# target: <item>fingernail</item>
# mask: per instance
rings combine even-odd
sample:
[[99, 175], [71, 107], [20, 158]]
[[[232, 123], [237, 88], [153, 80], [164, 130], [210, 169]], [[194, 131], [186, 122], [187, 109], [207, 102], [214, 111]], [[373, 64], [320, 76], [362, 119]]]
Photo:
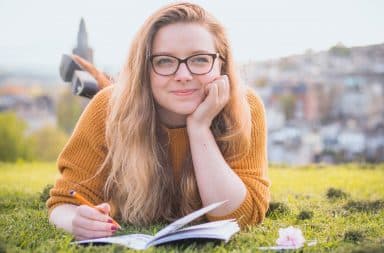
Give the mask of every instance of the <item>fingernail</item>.
[[111, 228], [112, 231], [116, 231], [117, 230], [117, 226], [113, 225]]
[[107, 223], [108, 222], [109, 223], [113, 223], [113, 220], [112, 219], [108, 219]]

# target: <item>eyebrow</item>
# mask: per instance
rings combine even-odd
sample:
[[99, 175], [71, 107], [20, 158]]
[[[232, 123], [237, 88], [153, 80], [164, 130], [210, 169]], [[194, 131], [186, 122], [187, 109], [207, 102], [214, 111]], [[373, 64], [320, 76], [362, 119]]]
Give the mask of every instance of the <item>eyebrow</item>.
[[[191, 52], [188, 55], [188, 56], [191, 55], [203, 53], [203, 54], [206, 53], [215, 53], [207, 50], [196, 50]], [[175, 54], [169, 52], [163, 51], [158, 52], [152, 53], [152, 55], [167, 55], [174, 56]]]

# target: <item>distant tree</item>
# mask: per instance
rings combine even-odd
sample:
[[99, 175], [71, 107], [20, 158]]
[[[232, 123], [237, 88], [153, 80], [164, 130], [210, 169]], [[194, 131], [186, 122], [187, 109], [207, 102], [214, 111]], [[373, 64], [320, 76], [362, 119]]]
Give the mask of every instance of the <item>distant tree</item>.
[[345, 47], [342, 43], [339, 43], [329, 49], [329, 51], [332, 55], [342, 57], [346, 57], [350, 56], [351, 52], [349, 48]]
[[280, 97], [280, 104], [286, 120], [292, 120], [294, 116], [295, 108], [296, 100], [295, 102], [295, 97], [291, 94], [286, 94]]
[[256, 79], [254, 83], [256, 87], [261, 88], [268, 86], [268, 79], [265, 77], [261, 77], [257, 79]]
[[29, 136], [27, 140], [30, 153], [30, 157], [32, 160], [47, 161], [52, 161], [56, 160], [60, 152], [63, 148], [68, 139], [68, 135], [64, 131], [56, 127], [48, 126], [38, 130], [34, 132]]
[[18, 159], [26, 159], [28, 156], [28, 152], [25, 141], [24, 132], [26, 128], [26, 124], [24, 121], [17, 117], [15, 113], [9, 112], [2, 112], [0, 115], [0, 161], [14, 162]]
[[58, 126], [63, 129], [66, 133], [71, 133], [77, 121], [83, 110], [83, 106], [82, 104], [83, 98], [77, 97], [79, 96], [73, 95], [69, 90], [65, 90], [61, 95], [58, 100], [57, 105], [57, 118]]
[[285, 71], [291, 71], [297, 69], [298, 67], [293, 60], [288, 57], [283, 57], [285, 58], [281, 58], [278, 62], [278, 66], [280, 70]]

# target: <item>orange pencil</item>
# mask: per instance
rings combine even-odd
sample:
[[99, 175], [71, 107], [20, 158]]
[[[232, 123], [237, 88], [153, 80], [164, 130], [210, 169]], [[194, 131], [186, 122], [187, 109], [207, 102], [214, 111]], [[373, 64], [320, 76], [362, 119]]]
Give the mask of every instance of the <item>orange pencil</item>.
[[[103, 213], [102, 210], [99, 209], [89, 201], [86, 199], [81, 195], [75, 191], [74, 190], [70, 190], [70, 195], [75, 198], [83, 204], [87, 205], [98, 210], [99, 211]], [[115, 225], [121, 228], [121, 227], [112, 217], [111, 219], [112, 221], [114, 225]]]

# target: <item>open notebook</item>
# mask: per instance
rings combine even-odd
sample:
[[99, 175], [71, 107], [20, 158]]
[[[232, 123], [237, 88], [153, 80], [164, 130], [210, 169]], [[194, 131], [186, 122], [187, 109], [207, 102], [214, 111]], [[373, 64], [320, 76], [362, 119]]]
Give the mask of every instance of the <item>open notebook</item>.
[[140, 250], [153, 246], [180, 240], [191, 239], [209, 239], [222, 240], [227, 242], [233, 234], [237, 233], [240, 229], [238, 224], [235, 219], [216, 221], [187, 227], [183, 227], [192, 221], [214, 209], [226, 202], [227, 201], [214, 203], [198, 210], [173, 222], [161, 230], [153, 236], [144, 234], [133, 234], [110, 237], [78, 241], [74, 242], [77, 244], [88, 244], [111, 243], [120, 244], [133, 249]]

